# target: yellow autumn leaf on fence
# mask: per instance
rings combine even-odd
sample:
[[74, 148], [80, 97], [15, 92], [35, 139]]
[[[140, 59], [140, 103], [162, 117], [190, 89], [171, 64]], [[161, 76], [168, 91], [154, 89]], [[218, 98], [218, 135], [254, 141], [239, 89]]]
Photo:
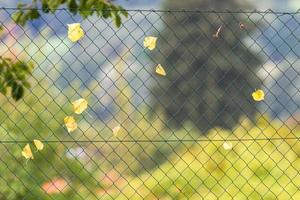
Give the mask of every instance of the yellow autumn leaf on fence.
[[26, 144], [25, 147], [24, 147], [22, 152], [21, 152], [23, 156], [27, 159], [34, 159], [31, 149], [29, 144]]
[[79, 40], [84, 36], [84, 32], [82, 28], [81, 27], [80, 23], [72, 23], [74, 24], [70, 24], [66, 25], [68, 26], [68, 38], [73, 42], [75, 42]]
[[37, 150], [40, 151], [44, 148], [44, 144], [39, 140], [35, 140], [37, 139], [33, 140], [33, 142]]
[[144, 40], [144, 47], [150, 49], [148, 50], [152, 50], [155, 49], [157, 40], [157, 37], [148, 36], [148, 38], [147, 36]]
[[67, 129], [69, 133], [70, 133], [76, 130], [77, 128], [77, 124], [75, 120], [72, 116], [68, 116], [64, 118], [64, 122]]
[[231, 150], [233, 146], [231, 142], [224, 142], [223, 144], [223, 148], [226, 150]]
[[166, 76], [166, 73], [163, 67], [159, 64], [156, 66], [156, 68], [155, 72], [159, 75], [164, 76]]
[[264, 100], [265, 95], [263, 90], [262, 90], [258, 89], [260, 90], [255, 90], [252, 94], [253, 99], [256, 101], [260, 101]]
[[118, 135], [119, 130], [120, 132], [121, 127], [119, 126], [117, 126], [112, 129], [113, 133], [113, 134], [116, 138]]
[[81, 98], [73, 102], [72, 103], [74, 111], [76, 114], [80, 114], [85, 110], [87, 109], [88, 103], [85, 99]]

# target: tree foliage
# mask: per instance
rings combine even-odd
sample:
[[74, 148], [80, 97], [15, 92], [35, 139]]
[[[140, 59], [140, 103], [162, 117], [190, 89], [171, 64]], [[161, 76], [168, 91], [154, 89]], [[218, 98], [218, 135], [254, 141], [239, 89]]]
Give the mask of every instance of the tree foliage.
[[[243, 113], [247, 113], [249, 118], [255, 114], [255, 108], [251, 98], [251, 94], [255, 88], [259, 88], [260, 84], [260, 80], [256, 77], [255, 72], [258, 69], [260, 62], [259, 58], [244, 45], [242, 41], [252, 30], [246, 25], [246, 29], [240, 29], [239, 22], [248, 23], [247, 18], [239, 14], [230, 12], [221, 14], [202, 12], [171, 12], [165, 14], [163, 20], [167, 25], [161, 35], [159, 42], [163, 56], [156, 54], [155, 62], [161, 63], [167, 69], [167, 78], [159, 81], [153, 88], [153, 106], [155, 110], [162, 109], [168, 118], [168, 126], [181, 128], [185, 122], [191, 121], [199, 127], [203, 132], [212, 127], [217, 126], [228, 128], [232, 128], [236, 123]], [[165, 6], [166, 9], [178, 9], [184, 8], [190, 10], [197, 8], [204, 10], [209, 10], [214, 4], [214, 10], [223, 10], [227, 7], [232, 9], [239, 8], [238, 2], [234, 0], [218, 1], [204, 1], [190, 0], [186, 1], [176, 0], [168, 0]], [[212, 37], [221, 25], [221, 31], [218, 38]], [[157, 96], [161, 96], [158, 103]]]
[[73, 15], [80, 14], [84, 18], [91, 16], [96, 13], [100, 17], [107, 18], [111, 18], [114, 20], [117, 27], [120, 27], [121, 23], [121, 15], [127, 17], [127, 12], [120, 6], [115, 5], [105, 0], [55, 0], [57, 1], [49, 0], [33, 0], [32, 4], [21, 4], [23, 3], [18, 4], [19, 10], [13, 14], [13, 18], [15, 22], [21, 25], [25, 25], [28, 20], [32, 20], [40, 18], [41, 13], [50, 13], [54, 14], [60, 6], [65, 6]]
[[[68, 137], [67, 130], [61, 124], [59, 120], [62, 120], [66, 114], [72, 112], [69, 103], [62, 107], [57, 104], [57, 100], [66, 102], [70, 102], [62, 93], [58, 96], [52, 92], [58, 90], [51, 81], [47, 80], [32, 84], [33, 89], [30, 95], [26, 95], [18, 104], [8, 103], [7, 98], [0, 98], [0, 104], [3, 105], [0, 110], [0, 117], [2, 120], [0, 130], [0, 138], [5, 144], [0, 145], [0, 151], [4, 153], [0, 162], [1, 177], [0, 182], [1, 187], [0, 192], [0, 200], [38, 199], [49, 200], [55, 198], [56, 200], [73, 199], [78, 200], [83, 198], [80, 195], [86, 196], [96, 189], [102, 187], [102, 183], [95, 181], [95, 177], [91, 175], [91, 165], [84, 163], [84, 158], [71, 151], [85, 146], [57, 142], [53, 143], [44, 142], [45, 147], [42, 151], [36, 152], [31, 142], [30, 144], [34, 155], [34, 159], [26, 162], [25, 158], [21, 154], [22, 148], [26, 145], [22, 143], [18, 143], [18, 141], [26, 140], [31, 141], [35, 139], [43, 140], [45, 137], [49, 140], [54, 140], [59, 137], [62, 141]], [[49, 186], [43, 189], [42, 185], [46, 182], [58, 178], [66, 180], [68, 189], [63, 193], [53, 194], [49, 194], [44, 191], [49, 188]], [[47, 95], [45, 95], [45, 85], [53, 85], [47, 91]], [[44, 115], [40, 113], [43, 111], [52, 110]], [[11, 140], [16, 143], [6, 143], [5, 140]], [[70, 90], [65, 90], [66, 94], [69, 94]], [[79, 133], [77, 131], [73, 136]]]
[[[123, 16], [127, 17], [127, 12], [120, 6], [114, 4], [109, 1], [103, 0], [37, 0], [33, 0], [32, 3], [18, 3], [18, 10], [12, 15], [12, 19], [18, 24], [22, 26], [26, 25], [27, 21], [34, 20], [40, 18], [42, 13], [50, 13], [54, 14], [58, 8], [62, 7], [66, 7], [68, 11], [75, 15], [80, 14], [84, 19], [95, 14], [100, 17], [107, 18], [112, 18], [114, 21], [116, 26], [119, 28], [122, 22], [121, 17]], [[24, 93], [24, 89], [30, 87], [27, 78], [31, 75], [31, 71], [34, 66], [23, 61], [13, 62], [9, 59], [0, 57], [0, 65], [1, 69], [0, 74], [0, 92], [6, 96], [8, 88], [10, 87], [12, 91], [11, 94], [16, 101], [22, 98]], [[0, 33], [2, 29], [0, 26]]]
[[14, 62], [8, 58], [4, 58], [0, 57], [0, 92], [5, 95], [7, 94], [8, 87], [9, 88], [11, 88], [11, 95], [15, 101], [19, 100], [24, 94], [25, 87], [26, 88], [30, 88], [30, 84], [26, 79], [29, 74], [30, 76], [34, 65], [20, 61]]

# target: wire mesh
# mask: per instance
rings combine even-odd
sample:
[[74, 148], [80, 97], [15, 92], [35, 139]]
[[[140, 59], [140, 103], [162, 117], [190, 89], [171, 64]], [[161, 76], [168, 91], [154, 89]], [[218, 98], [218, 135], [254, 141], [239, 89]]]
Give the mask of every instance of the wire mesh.
[[[120, 28], [116, 28], [112, 21], [92, 16], [84, 20], [60, 8], [53, 14], [46, 14], [22, 27], [15, 24], [11, 17], [16, 9], [1, 8], [1, 57], [33, 63], [34, 69], [28, 81], [32, 84], [21, 100], [16, 102], [8, 95], [0, 95], [0, 122], [0, 199], [79, 199], [276, 199], [300, 199], [300, 195], [299, 92], [299, 12], [287, 13], [269, 11], [237, 12], [196, 11], [130, 10], [128, 18], [124, 18]], [[79, 22], [85, 33], [84, 38], [73, 44], [67, 37], [67, 24]], [[75, 114], [71, 103], [80, 98], [88, 100], [88, 109], [79, 115]], [[69, 134], [64, 124], [65, 116], [74, 116], [79, 128]], [[158, 37], [156, 49], [151, 51], [144, 48], [143, 41], [146, 36]], [[26, 143], [31, 145], [34, 159], [26, 161], [21, 153]], [[265, 93], [265, 101], [255, 102], [250, 94], [261, 88]], [[165, 78], [155, 74], [156, 64], [162, 64], [166, 72]], [[44, 150], [36, 151], [32, 142], [36, 138], [44, 143]], [[119, 126], [117, 133], [112, 130]]]

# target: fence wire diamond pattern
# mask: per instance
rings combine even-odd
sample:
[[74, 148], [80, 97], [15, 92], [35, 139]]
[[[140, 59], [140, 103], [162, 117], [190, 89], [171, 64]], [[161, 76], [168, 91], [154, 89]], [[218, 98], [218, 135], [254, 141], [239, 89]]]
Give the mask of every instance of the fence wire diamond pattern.
[[[0, 8], [1, 22], [1, 58], [9, 58], [12, 62], [23, 61], [34, 66], [32, 74], [28, 79], [30, 86], [21, 100], [16, 101], [8, 94], [0, 96], [0, 174], [0, 200], [39, 199], [71, 200], [122, 199], [300, 199], [300, 144], [299, 107], [300, 103], [299, 82], [299, 50], [300, 20], [299, 13], [284, 13], [269, 11], [244, 12], [130, 10], [119, 29], [112, 21], [94, 17], [83, 20], [64, 9], [58, 9], [53, 15], [46, 15], [23, 26], [16, 25], [11, 18], [16, 9]], [[85, 36], [75, 44], [68, 39], [67, 23], [80, 23]], [[74, 114], [72, 102], [81, 98], [88, 100], [88, 107], [80, 114]], [[156, 48], [151, 51], [142, 45], [146, 36], [157, 37]], [[69, 133], [64, 121], [66, 116], [73, 116], [78, 128]], [[21, 153], [26, 144], [30, 144], [34, 159], [26, 160]], [[251, 94], [260, 89], [265, 92], [264, 101], [254, 101]], [[155, 74], [155, 68], [159, 63], [165, 71], [166, 77]], [[35, 150], [33, 139], [40, 140], [44, 145], [43, 150]]]

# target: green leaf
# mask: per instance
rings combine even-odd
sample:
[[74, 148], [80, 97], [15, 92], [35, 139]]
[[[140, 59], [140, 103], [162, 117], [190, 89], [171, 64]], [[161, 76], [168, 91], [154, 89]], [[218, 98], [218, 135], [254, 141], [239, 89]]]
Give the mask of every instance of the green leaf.
[[[95, 4], [96, 3], [100, 1], [97, 1], [95, 3], [95, 0], [83, 0], [87, 3], [85, 4], [87, 8], [89, 8]], [[101, 3], [102, 2], [100, 2], [100, 3]]]
[[118, 28], [120, 27], [122, 22], [121, 19], [120, 15], [118, 14], [116, 15], [115, 16], [115, 23]]
[[77, 14], [78, 6], [79, 5], [77, 5], [75, 0], [70, 0], [68, 6], [69, 9], [71, 13], [75, 14], [73, 15]]
[[92, 16], [94, 12], [95, 11], [99, 1], [95, 0], [81, 0], [81, 3], [79, 7], [79, 11], [80, 15], [84, 18], [87, 18], [88, 16]]
[[7, 88], [5, 87], [6, 86], [1, 83], [0, 84], [0, 92], [5, 95], [6, 95], [7, 91]]
[[27, 76], [31, 75], [31, 70], [32, 72], [33, 66], [31, 62], [27, 63], [20, 61], [15, 62], [17, 63], [13, 63], [13, 61], [7, 58], [4, 58], [0, 57], [0, 92], [5, 95], [6, 95], [7, 90], [10, 86], [11, 88], [11, 95], [16, 101], [23, 97], [24, 92], [25, 88], [30, 88], [30, 84], [27, 80]]
[[106, 19], [109, 17], [111, 17], [111, 9], [107, 4], [103, 4], [102, 12], [102, 16]]
[[12, 86], [14, 82], [15, 79], [12, 73], [9, 72], [4, 74], [6, 75], [4, 76], [6, 83], [8, 86]]
[[23, 81], [23, 86], [28, 89], [31, 87], [30, 83], [26, 81], [24, 83]]
[[38, 19], [40, 16], [40, 14], [37, 9], [32, 9], [29, 14], [30, 14], [30, 18], [31, 20], [36, 19]]
[[49, 13], [49, 8], [48, 4], [44, 1], [42, 1], [42, 11], [45, 13]]
[[7, 89], [6, 89], [4, 77], [0, 76], [0, 92], [5, 95], [6, 95]]
[[24, 94], [24, 90], [23, 86], [16, 83], [15, 82], [12, 86], [12, 95], [13, 99], [17, 101], [22, 98]]
[[18, 11], [12, 14], [12, 19], [17, 23], [19, 23], [21, 18], [23, 15], [24, 14], [23, 11], [19, 10], [21, 11]]
[[119, 5], [119, 10], [124, 17], [125, 15], [126, 19], [128, 17], [128, 13], [127, 10], [126, 10], [120, 6]]

